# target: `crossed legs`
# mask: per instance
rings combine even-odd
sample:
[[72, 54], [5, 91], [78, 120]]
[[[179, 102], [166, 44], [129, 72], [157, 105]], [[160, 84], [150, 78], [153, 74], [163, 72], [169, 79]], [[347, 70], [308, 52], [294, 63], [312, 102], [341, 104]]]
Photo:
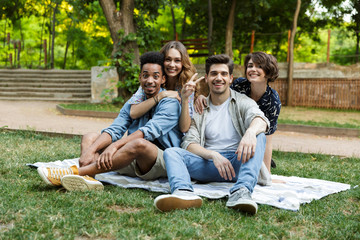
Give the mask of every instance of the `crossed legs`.
[[[135, 160], [140, 173], [144, 174], [148, 172], [152, 167], [155, 163], [158, 155], [158, 150], [157, 146], [150, 142], [142, 138], [133, 140], [127, 143], [116, 152], [113, 157], [112, 162], [112, 168], [108, 169], [98, 168], [96, 161], [101, 152], [97, 152], [94, 157], [92, 163], [85, 165], [80, 162], [79, 175], [83, 176], [86, 175], [93, 176], [97, 174], [120, 169], [125, 167], [132, 163]], [[81, 154], [84, 154], [91, 145], [97, 138], [100, 135], [95, 133], [91, 133], [83, 136], [81, 144]]]

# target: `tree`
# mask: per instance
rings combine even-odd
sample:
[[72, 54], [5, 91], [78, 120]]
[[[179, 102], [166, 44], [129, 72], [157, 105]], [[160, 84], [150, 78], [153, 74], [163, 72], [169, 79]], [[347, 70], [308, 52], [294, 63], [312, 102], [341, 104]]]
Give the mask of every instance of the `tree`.
[[359, 61], [359, 52], [360, 34], [360, 0], [353, 0], [351, 3], [352, 8], [356, 10], [356, 12], [353, 16], [352, 14], [352, 19], [353, 21], [348, 28], [353, 31], [355, 32], [356, 40], [356, 48], [355, 52], [356, 58], [356, 63], [360, 62]]
[[[312, 10], [316, 16], [315, 20], [311, 21], [314, 25], [320, 26], [333, 27], [337, 27], [341, 29], [345, 26], [349, 30], [354, 33], [356, 38], [355, 57], [355, 62], [359, 62], [359, 53], [360, 31], [360, 0], [351, 0], [347, 1], [339, 0], [318, 0], [317, 2], [321, 7], [327, 9], [318, 14], [314, 8]], [[336, 50], [334, 52], [339, 55], [332, 58], [338, 63], [345, 64], [353, 63], [354, 62], [352, 58], [345, 58], [341, 55], [348, 54], [354, 54], [353, 47], [349, 48], [343, 46], [341, 50]], [[340, 19], [344, 19], [345, 14], [351, 15], [351, 22], [346, 24]], [[352, 36], [346, 32], [346, 38], [351, 38]]]
[[173, 40], [177, 40], [177, 35], [176, 24], [176, 20], [174, 11], [174, 7], [172, 1], [170, 1], [170, 5], [172, 18], [173, 32]]
[[297, 28], [297, 23], [301, 5], [301, 0], [297, 0], [296, 10], [295, 11], [293, 21], [293, 25], [291, 33], [290, 41], [289, 54], [288, 73], [288, 83], [287, 102], [287, 106], [292, 106], [292, 102], [293, 84], [293, 62], [294, 56], [293, 52], [294, 48], [294, 41]]
[[229, 55], [231, 59], [232, 57], [233, 59], [232, 41], [233, 41], [232, 37], [233, 37], [234, 26], [235, 12], [236, 4], [236, 0], [232, 0], [232, 2], [228, 19], [226, 27], [226, 31], [225, 46], [225, 54]]
[[[22, 48], [23, 50], [25, 45], [23, 29], [22, 22], [23, 17], [28, 17], [36, 13], [33, 2], [29, 0], [15, 0], [13, 1], [0, 1], [0, 19], [1, 19], [5, 18], [7, 23], [11, 24], [18, 29], [19, 29], [20, 35], [20, 40]], [[7, 21], [10, 20], [9, 22]]]
[[209, 14], [208, 9], [208, 0], [196, 0], [190, 1], [184, 0], [182, 1], [178, 0], [178, 6], [183, 8], [186, 15], [187, 21], [183, 21], [183, 24], [186, 24], [186, 28], [184, 25], [182, 29], [186, 29], [186, 32], [182, 32], [182, 36], [186, 36], [186, 38], [208, 38], [208, 24], [209, 26], [208, 18]]
[[55, 37], [56, 33], [55, 29], [56, 23], [56, 14], [58, 10], [59, 3], [60, 3], [59, 1], [55, 1], [55, 5], [53, 10], [52, 25], [52, 29], [51, 34], [52, 32], [51, 51], [51, 62], [50, 60], [51, 69], [54, 69], [54, 65], [55, 47]]
[[[46, 19], [48, 19], [48, 14], [49, 16], [50, 11], [48, 11], [49, 6], [45, 2], [44, 7], [44, 12], [38, 14], [42, 15], [42, 21], [41, 25], [40, 40], [39, 57], [39, 61], [38, 65], [41, 66], [41, 62], [43, 49], [43, 38], [45, 34], [45, 30]], [[48, 61], [46, 60], [44, 60], [44, 63]], [[46, 57], [48, 56], [43, 56]], [[46, 65], [45, 68], [47, 67]]]
[[209, 56], [212, 55], [213, 55], [212, 43], [213, 27], [213, 22], [212, 5], [212, 0], [208, 0], [208, 48]]
[[[116, 9], [116, 5], [114, 0], [100, 0], [100, 3], [107, 21], [113, 43], [113, 49], [112, 56], [115, 57], [115, 55], [118, 50], [118, 44], [120, 40], [119, 32], [122, 28], [125, 36], [131, 33], [135, 33], [134, 14], [134, 0], [121, 0], [120, 6], [120, 10]], [[139, 50], [136, 41], [132, 41], [126, 44], [129, 51], [134, 51], [135, 55], [135, 62], [139, 64]]]
[[[113, 43], [112, 57], [116, 59], [119, 58], [124, 58], [130, 54], [133, 54], [134, 58], [134, 63], [139, 64], [139, 48], [136, 40], [123, 42], [124, 46], [122, 46], [122, 52], [119, 52], [119, 44], [121, 39], [131, 34], [135, 34], [136, 31], [134, 21], [134, 0], [121, 0], [120, 6], [120, 10], [116, 9], [116, 5], [114, 0], [100, 0], [100, 3], [107, 21]], [[132, 94], [128, 89], [119, 87], [118, 90], [118, 95], [124, 100], [128, 98]], [[117, 71], [119, 75], [119, 81], [124, 84], [127, 74], [119, 70], [119, 64], [117, 64]], [[123, 32], [122, 36], [119, 35], [119, 32]]]

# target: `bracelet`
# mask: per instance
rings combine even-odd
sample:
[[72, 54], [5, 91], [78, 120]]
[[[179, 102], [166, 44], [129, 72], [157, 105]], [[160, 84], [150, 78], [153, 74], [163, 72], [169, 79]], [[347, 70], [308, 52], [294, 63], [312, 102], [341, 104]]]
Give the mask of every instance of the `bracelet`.
[[158, 103], [157, 95], [155, 99], [155, 95], [153, 98], [155, 102], [156, 106]]

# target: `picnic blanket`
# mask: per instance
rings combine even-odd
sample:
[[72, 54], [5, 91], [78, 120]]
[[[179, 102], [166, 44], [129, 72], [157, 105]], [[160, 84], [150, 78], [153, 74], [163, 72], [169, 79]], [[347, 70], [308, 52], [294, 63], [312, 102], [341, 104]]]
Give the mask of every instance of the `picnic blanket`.
[[[286, 183], [273, 183], [269, 186], [264, 186], [256, 185], [253, 192], [252, 197], [258, 204], [264, 204], [287, 210], [298, 211], [301, 204], [309, 203], [313, 200], [318, 200], [328, 195], [351, 189], [350, 185], [331, 181], [290, 176], [272, 175], [272, 179], [281, 180]], [[140, 188], [155, 192], [166, 193], [170, 193], [170, 188], [167, 178], [150, 181], [143, 180], [136, 177], [130, 177], [121, 175], [116, 172], [107, 172], [109, 173], [97, 174], [95, 178], [102, 182], [118, 186], [124, 188]], [[193, 182], [194, 191], [197, 195], [211, 199], [218, 199], [223, 198], [229, 195], [229, 190], [234, 183], [214, 182], [203, 184]], [[50, 167], [68, 167], [74, 165], [79, 166], [78, 158], [72, 159], [60, 160], [53, 162], [39, 162], [27, 165], [35, 168], [43, 166]]]

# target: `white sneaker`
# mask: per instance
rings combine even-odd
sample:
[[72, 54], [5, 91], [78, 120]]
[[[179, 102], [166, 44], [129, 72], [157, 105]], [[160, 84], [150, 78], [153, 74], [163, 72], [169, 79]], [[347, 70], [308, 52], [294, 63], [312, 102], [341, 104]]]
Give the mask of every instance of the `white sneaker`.
[[161, 195], [157, 197], [154, 201], [154, 203], [155, 207], [161, 211], [169, 211], [177, 209], [199, 208], [202, 204], [202, 199], [198, 196], [192, 192], [181, 190], [176, 190], [171, 194]]
[[98, 190], [102, 191], [104, 188], [103, 184], [99, 181], [93, 178], [88, 176], [70, 175], [65, 175], [65, 176], [61, 178], [61, 183], [64, 188], [69, 191], [81, 191], [94, 190]]

